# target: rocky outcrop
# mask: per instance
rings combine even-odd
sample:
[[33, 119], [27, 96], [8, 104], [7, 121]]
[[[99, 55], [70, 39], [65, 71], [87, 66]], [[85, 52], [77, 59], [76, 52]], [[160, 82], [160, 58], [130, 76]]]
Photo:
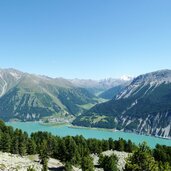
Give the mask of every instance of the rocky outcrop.
[[[42, 164], [41, 166], [40, 162], [38, 158], [38, 155], [34, 155], [21, 157], [21, 156], [8, 153], [4, 153], [0, 152], [0, 171], [16, 171], [14, 170], [21, 171], [27, 171], [28, 168], [31, 167], [35, 169], [37, 171], [41, 171], [42, 169]], [[58, 160], [50, 158], [48, 162], [48, 167], [51, 168], [59, 168], [63, 167], [63, 164]]]
[[[106, 156], [110, 156], [114, 154], [115, 155], [117, 156], [118, 160], [117, 166], [119, 171], [123, 171], [125, 167], [126, 162], [126, 158], [128, 158], [128, 156], [132, 154], [124, 152], [109, 150], [102, 153], [102, 155]], [[98, 165], [98, 162], [99, 158], [96, 154], [92, 154], [91, 157], [92, 157], [94, 161], [94, 165]], [[103, 171], [103, 169], [99, 168], [100, 169], [96, 171]]]

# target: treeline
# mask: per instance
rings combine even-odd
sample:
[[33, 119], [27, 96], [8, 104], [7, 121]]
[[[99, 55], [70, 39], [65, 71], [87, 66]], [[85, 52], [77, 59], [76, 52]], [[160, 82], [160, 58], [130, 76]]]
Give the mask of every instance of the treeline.
[[129, 157], [128, 157], [125, 169], [125, 171], [171, 171], [171, 147], [170, 147], [159, 145], [158, 144], [154, 150], [152, 150], [148, 147], [146, 143], [141, 143], [143, 144], [140, 144], [138, 149]]
[[[93, 171], [93, 164], [92, 159], [90, 156], [92, 153], [100, 155], [103, 151], [110, 150], [124, 151], [138, 155], [141, 155], [141, 153], [135, 153], [142, 148], [138, 147], [133, 143], [130, 140], [126, 141], [122, 139], [116, 140], [109, 138], [108, 140], [86, 139], [82, 136], [77, 136], [73, 137], [71, 136], [63, 137], [55, 136], [50, 133], [44, 132], [40, 132], [32, 133], [30, 136], [25, 132], [20, 131], [22, 130], [16, 129], [15, 130], [11, 127], [5, 125], [3, 121], [0, 121], [0, 151], [13, 153], [14, 154], [18, 154], [22, 156], [27, 155], [35, 154], [39, 154], [40, 159], [43, 165], [44, 170], [47, 170], [47, 162], [49, 157], [57, 159], [66, 164], [66, 171], [72, 170], [70, 165], [81, 166], [83, 171]], [[157, 145], [153, 151], [149, 147], [149, 151], [145, 151], [144, 153], [150, 155], [156, 163], [160, 163], [161, 168], [164, 164], [171, 165], [171, 147]], [[111, 157], [107, 159], [100, 156], [102, 162], [98, 164], [104, 168], [112, 167], [116, 169], [116, 163], [117, 159], [115, 157]], [[133, 158], [129, 158], [128, 163], [126, 167], [127, 171], [131, 171], [131, 165], [135, 165]], [[105, 164], [110, 161], [112, 165]], [[110, 171], [115, 171], [114, 169]], [[139, 171], [138, 169], [134, 171]]]
[[[63, 162], [69, 167], [69, 165], [81, 166], [83, 170], [88, 167], [91, 168], [93, 165], [91, 161], [90, 154], [94, 153], [100, 155], [103, 151], [110, 150], [114, 150], [121, 151], [132, 152], [138, 147], [130, 141], [126, 141], [121, 139], [115, 141], [111, 138], [107, 140], [86, 139], [82, 136], [77, 136], [73, 137], [71, 136], [63, 137], [55, 136], [50, 133], [46, 132], [40, 132], [32, 133], [29, 137], [26, 132], [22, 132], [19, 128], [14, 130], [11, 126], [6, 126], [4, 122], [0, 120], [0, 151], [12, 153], [14, 154], [18, 154], [22, 156], [26, 155], [39, 154], [41, 161], [44, 166], [45, 170], [47, 170], [47, 162], [49, 157], [53, 158], [58, 159]], [[87, 164], [89, 166], [86, 166], [86, 162]]]

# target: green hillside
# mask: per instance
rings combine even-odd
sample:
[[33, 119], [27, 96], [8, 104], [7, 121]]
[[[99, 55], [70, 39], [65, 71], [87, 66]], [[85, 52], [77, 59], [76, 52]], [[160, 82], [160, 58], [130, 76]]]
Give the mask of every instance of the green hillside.
[[21, 74], [19, 79], [15, 80], [14, 74], [16, 75], [13, 70], [11, 71], [4, 71], [1, 74], [1, 83], [5, 82], [8, 85], [10, 85], [8, 89], [5, 87], [4, 93], [0, 98], [0, 117], [6, 121], [13, 119], [18, 119], [23, 121], [27, 121], [38, 120], [44, 117], [55, 115], [56, 116], [60, 115], [67, 116], [72, 115], [76, 116], [85, 111], [83, 106], [88, 104], [95, 105], [98, 101], [96, 100], [97, 98], [84, 88], [74, 87], [69, 81], [62, 78], [53, 79], [48, 77], [35, 75], [24, 73]]
[[[165, 137], [171, 137], [171, 82], [167, 81], [164, 74], [160, 79], [158, 71], [153, 77], [150, 74], [150, 78], [153, 78], [153, 81], [152, 81], [145, 77], [141, 77], [136, 79], [126, 88], [118, 95], [113, 99], [107, 102], [97, 105], [93, 107], [82, 115], [75, 119], [74, 124], [83, 126], [94, 127], [111, 128], [115, 128], [121, 130], [129, 131], [148, 134]], [[170, 80], [170, 75], [167, 79]], [[143, 80], [141, 83], [140, 78]]]

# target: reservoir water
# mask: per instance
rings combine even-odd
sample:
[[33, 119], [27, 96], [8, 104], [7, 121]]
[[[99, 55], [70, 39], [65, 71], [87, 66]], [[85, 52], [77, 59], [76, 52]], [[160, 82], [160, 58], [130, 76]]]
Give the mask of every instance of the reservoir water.
[[133, 142], [137, 144], [141, 143], [144, 141], [146, 141], [150, 147], [154, 148], [156, 144], [171, 146], [171, 140], [153, 137], [151, 136], [139, 135], [134, 133], [130, 133], [122, 132], [118, 131], [114, 132], [106, 130], [91, 129], [81, 128], [74, 128], [67, 126], [49, 126], [41, 124], [37, 122], [8, 122], [6, 124], [15, 128], [17, 128], [21, 129], [29, 134], [30, 134], [33, 132], [42, 131], [46, 131], [51, 133], [54, 135], [62, 136], [63, 137], [69, 135], [71, 136], [82, 135], [86, 138], [106, 139], [110, 138], [110, 137], [116, 140], [120, 138], [122, 138], [126, 140], [130, 139]]

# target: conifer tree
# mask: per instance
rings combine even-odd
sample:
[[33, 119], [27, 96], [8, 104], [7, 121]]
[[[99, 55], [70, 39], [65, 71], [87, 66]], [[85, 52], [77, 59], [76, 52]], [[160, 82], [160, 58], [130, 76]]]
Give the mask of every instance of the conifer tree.
[[29, 140], [28, 138], [27, 149], [27, 153], [31, 155], [32, 154], [36, 154], [36, 144], [34, 140], [30, 138]]
[[113, 171], [118, 171], [117, 166], [117, 162], [118, 160], [116, 156], [115, 155], [107, 156], [100, 155], [99, 158], [99, 166], [105, 170], [103, 171], [110, 171], [108, 170]]
[[41, 161], [41, 163], [43, 166], [42, 171], [47, 171], [48, 169], [48, 158], [49, 158], [47, 146], [47, 142], [48, 141], [44, 140], [43, 141], [41, 144], [40, 148], [39, 157]]
[[7, 133], [6, 133], [2, 134], [2, 135], [0, 144], [2, 145], [0, 145], [3, 152], [11, 152], [11, 143], [12, 143], [10, 135]]
[[73, 171], [72, 166], [70, 162], [66, 162], [65, 167], [65, 171]]
[[89, 156], [84, 156], [86, 157], [83, 157], [81, 166], [82, 170], [83, 171], [94, 171], [93, 159]]
[[140, 145], [137, 151], [134, 152], [132, 156], [129, 157], [125, 167], [125, 171], [158, 171], [158, 167], [157, 162], [156, 163], [151, 153], [151, 150], [150, 149], [145, 142], [141, 144]]

